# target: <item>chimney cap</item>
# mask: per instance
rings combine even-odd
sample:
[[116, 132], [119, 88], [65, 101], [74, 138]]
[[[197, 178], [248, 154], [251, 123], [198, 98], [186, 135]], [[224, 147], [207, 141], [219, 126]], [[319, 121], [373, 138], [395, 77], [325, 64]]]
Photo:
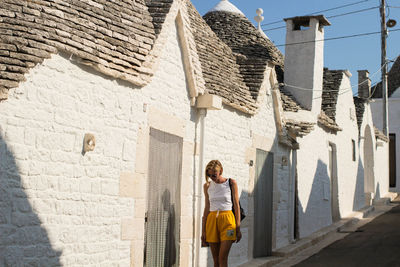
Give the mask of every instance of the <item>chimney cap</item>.
[[305, 22], [310, 20], [311, 19], [315, 19], [319, 20], [320, 25], [325, 26], [330, 26], [331, 24], [325, 17], [324, 15], [317, 15], [315, 16], [299, 16], [288, 18], [284, 18], [284, 21], [293, 20], [291, 21], [298, 22]]

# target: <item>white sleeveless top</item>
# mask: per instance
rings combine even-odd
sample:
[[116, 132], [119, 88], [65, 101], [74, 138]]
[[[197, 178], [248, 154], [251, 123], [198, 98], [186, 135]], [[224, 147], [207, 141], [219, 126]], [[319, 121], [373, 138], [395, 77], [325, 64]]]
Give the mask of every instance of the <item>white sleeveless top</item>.
[[232, 210], [231, 191], [229, 185], [229, 179], [228, 179], [223, 183], [219, 184], [214, 182], [215, 181], [210, 181], [210, 186], [209, 184], [208, 192], [210, 204], [210, 211], [223, 211]]

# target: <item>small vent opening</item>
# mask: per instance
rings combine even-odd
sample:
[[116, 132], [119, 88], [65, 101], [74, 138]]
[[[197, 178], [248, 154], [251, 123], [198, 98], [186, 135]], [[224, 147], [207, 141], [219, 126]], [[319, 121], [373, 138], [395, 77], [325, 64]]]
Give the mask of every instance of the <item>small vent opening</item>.
[[303, 20], [299, 21], [293, 21], [293, 30], [295, 31], [299, 31], [306, 30], [310, 29], [310, 20]]

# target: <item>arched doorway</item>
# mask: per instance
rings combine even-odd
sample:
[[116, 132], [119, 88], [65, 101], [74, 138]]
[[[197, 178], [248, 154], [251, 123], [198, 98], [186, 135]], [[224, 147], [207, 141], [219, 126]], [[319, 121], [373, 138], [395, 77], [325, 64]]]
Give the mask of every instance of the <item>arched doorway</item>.
[[374, 175], [374, 158], [373, 141], [371, 133], [371, 128], [367, 125], [364, 131], [364, 186], [365, 204], [369, 206], [371, 203], [374, 196], [375, 190], [374, 186], [375, 182]]

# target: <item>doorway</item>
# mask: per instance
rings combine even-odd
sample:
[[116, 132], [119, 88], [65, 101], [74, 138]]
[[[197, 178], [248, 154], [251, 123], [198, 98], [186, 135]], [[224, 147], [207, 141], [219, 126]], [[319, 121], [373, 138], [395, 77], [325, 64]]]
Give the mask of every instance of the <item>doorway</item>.
[[328, 148], [329, 154], [329, 168], [330, 188], [330, 192], [331, 210], [332, 222], [335, 222], [340, 220], [339, 202], [338, 195], [338, 187], [337, 166], [337, 160], [336, 145], [331, 143], [330, 143]]
[[270, 256], [272, 253], [272, 220], [273, 198], [273, 167], [274, 163], [273, 158], [273, 153], [258, 149], [256, 150], [256, 166], [254, 196], [254, 231], [253, 258]]
[[389, 159], [390, 177], [389, 186], [393, 188], [396, 187], [396, 135], [394, 134], [389, 134], [390, 141], [389, 142]]
[[147, 208], [145, 224], [145, 250], [144, 265], [148, 267], [162, 267], [179, 266], [179, 245], [180, 233], [179, 229], [180, 221], [180, 185], [182, 165], [182, 154], [183, 138], [151, 128], [150, 129], [150, 145], [149, 154]]
[[364, 187], [365, 203], [368, 207], [372, 204], [372, 200], [374, 196], [375, 190], [374, 186], [375, 182], [374, 175], [374, 149], [372, 136], [371, 132], [371, 128], [367, 125], [364, 132], [364, 157], [363, 161], [364, 165]]

